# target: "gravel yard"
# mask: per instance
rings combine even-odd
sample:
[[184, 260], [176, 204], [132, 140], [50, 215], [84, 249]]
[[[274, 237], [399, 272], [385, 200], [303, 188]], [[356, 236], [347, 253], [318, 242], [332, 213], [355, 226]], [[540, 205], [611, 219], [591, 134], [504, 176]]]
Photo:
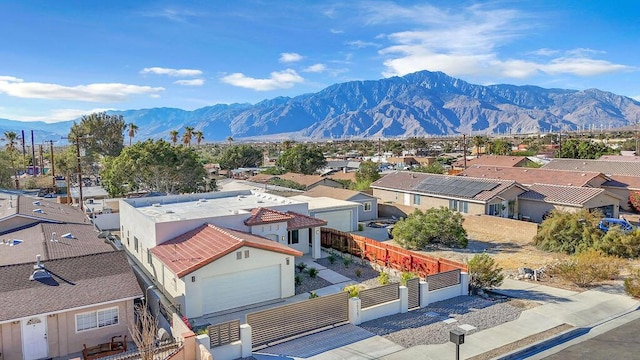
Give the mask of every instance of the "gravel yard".
[[[517, 319], [524, 309], [518, 302], [511, 306], [510, 301], [500, 302], [489, 300], [476, 296], [461, 296], [432, 304], [425, 308], [414, 310], [404, 314], [398, 314], [381, 318], [364, 323], [359, 326], [373, 333], [384, 337], [393, 342], [405, 347], [410, 347], [418, 345], [437, 344], [449, 342], [449, 331], [463, 324], [473, 325], [476, 329], [466, 332], [469, 334]], [[442, 321], [448, 319], [454, 319], [458, 321], [448, 324]]]

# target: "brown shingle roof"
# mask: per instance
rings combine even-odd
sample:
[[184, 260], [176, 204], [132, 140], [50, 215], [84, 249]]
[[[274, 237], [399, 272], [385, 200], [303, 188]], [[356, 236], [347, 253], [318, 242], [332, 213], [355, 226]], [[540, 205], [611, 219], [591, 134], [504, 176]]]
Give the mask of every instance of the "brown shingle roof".
[[603, 155], [597, 160], [610, 161], [619, 161], [636, 162], [640, 162], [640, 156], [634, 156], [614, 155]]
[[319, 175], [308, 175], [293, 173], [284, 173], [286, 174], [278, 175], [277, 177], [284, 180], [289, 180], [305, 186], [309, 186], [315, 184], [324, 180], [325, 178]]
[[209, 224], [205, 224], [159, 245], [150, 250], [153, 254], [178, 276], [182, 277], [244, 246], [288, 254], [294, 256], [302, 256], [301, 252], [271, 240], [255, 235], [231, 229], [219, 227]]
[[[42, 260], [49, 260], [86, 255], [90, 254], [116, 251], [113, 247], [102, 239], [98, 238], [98, 233], [92, 225], [72, 224], [41, 223], [0, 236], [0, 241], [5, 240], [18, 239], [23, 241], [20, 245], [12, 246], [0, 245], [0, 266], [5, 265], [32, 262], [37, 254], [41, 254]], [[69, 232], [73, 235], [72, 239], [61, 237]], [[54, 231], [56, 235], [56, 241], [51, 241]]]
[[571, 186], [567, 186], [540, 184], [534, 184], [529, 187], [530, 190], [524, 193], [519, 195], [520, 199], [536, 200], [550, 203], [554, 203], [566, 205], [574, 205], [581, 206], [588, 201], [597, 196], [605, 192], [605, 190], [600, 188], [592, 188]]
[[[79, 208], [57, 203], [49, 200], [29, 198], [24, 196], [19, 196], [18, 201], [18, 214], [39, 219], [45, 221], [49, 221], [67, 223], [88, 223], [87, 219]], [[36, 212], [37, 209], [41, 209], [43, 212]]]
[[50, 285], [37, 281], [30, 281], [29, 276], [33, 273], [35, 262], [35, 256], [31, 263], [16, 265], [0, 266], [0, 313], [0, 322], [40, 314], [58, 312], [79, 307], [143, 296], [142, 292], [128, 262], [127, 257], [123, 251], [110, 252], [42, 262], [47, 270], [54, 274]]
[[446, 194], [445, 197], [460, 198], [468, 198], [480, 201], [486, 201], [491, 199], [498, 195], [505, 190], [513, 186], [520, 186], [515, 181], [509, 180], [500, 180], [479, 178], [463, 177], [423, 173], [409, 172], [396, 172], [387, 175], [371, 184], [371, 188], [377, 188], [406, 191], [419, 194], [442, 195], [438, 193], [425, 191], [419, 189], [419, 185], [430, 178], [447, 179], [458, 179], [463, 185], [466, 179], [468, 183], [477, 182], [496, 185], [492, 189], [480, 191], [475, 196], [471, 197], [462, 195]]
[[[512, 167], [517, 166], [529, 160], [524, 156], [515, 156], [493, 155], [482, 155], [482, 156], [470, 159], [467, 159], [466, 163], [467, 167], [475, 165], [495, 166], [499, 166]], [[464, 167], [464, 159], [459, 159], [452, 164], [452, 166], [457, 167]]]
[[346, 189], [341, 189], [327, 186], [323, 185], [318, 185], [307, 191], [303, 193], [303, 195], [313, 197], [328, 197], [336, 199], [348, 201], [358, 195], [362, 194], [368, 197], [372, 197], [371, 195], [352, 190]]
[[356, 172], [336, 172], [326, 176], [327, 178], [337, 180], [348, 180], [354, 182], [356, 181]]
[[605, 177], [600, 173], [596, 172], [556, 170], [541, 169], [535, 168], [513, 167], [480, 166], [475, 165], [464, 170], [459, 176], [465, 176], [482, 178], [513, 180], [524, 185], [530, 185], [535, 183], [574, 186], [586, 186], [590, 181], [599, 176]]
[[613, 175], [609, 176], [611, 180], [606, 182], [601, 185], [604, 186], [615, 187], [619, 187], [626, 188], [632, 190], [640, 190], [640, 177], [636, 176]]
[[587, 171], [600, 172], [608, 176], [613, 175], [640, 176], [640, 162], [620, 161], [596, 160], [572, 159], [554, 159], [542, 167], [546, 169], [571, 170], [576, 171]]

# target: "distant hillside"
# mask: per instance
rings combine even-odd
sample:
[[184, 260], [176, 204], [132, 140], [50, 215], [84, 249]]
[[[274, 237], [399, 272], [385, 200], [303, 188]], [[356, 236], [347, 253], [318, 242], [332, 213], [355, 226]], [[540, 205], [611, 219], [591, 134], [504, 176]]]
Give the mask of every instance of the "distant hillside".
[[[133, 122], [139, 126], [138, 139], [155, 138], [168, 138], [170, 130], [182, 130], [187, 125], [204, 132], [205, 141], [221, 141], [231, 136], [235, 139], [252, 137], [273, 138], [308, 138], [312, 139], [400, 137], [483, 133], [525, 133], [544, 132], [562, 127], [566, 129], [623, 127], [634, 124], [640, 116], [640, 103], [630, 98], [595, 89], [581, 91], [560, 89], [546, 89], [534, 86], [494, 85], [488, 86], [474, 85], [439, 72], [422, 71], [401, 77], [395, 77], [372, 81], [355, 81], [333, 85], [319, 92], [290, 98], [280, 97], [253, 104], [214, 105], [191, 111], [172, 108], [158, 108], [112, 112], [124, 115], [126, 122]], [[0, 131], [34, 128], [41, 137], [66, 135], [72, 122], [52, 124], [15, 122], [0, 119]]]

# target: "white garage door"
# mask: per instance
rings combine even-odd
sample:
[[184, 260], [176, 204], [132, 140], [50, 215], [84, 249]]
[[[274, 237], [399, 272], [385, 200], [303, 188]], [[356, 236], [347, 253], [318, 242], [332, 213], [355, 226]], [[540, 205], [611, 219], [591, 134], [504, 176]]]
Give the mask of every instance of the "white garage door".
[[273, 266], [230, 274], [211, 277], [204, 280], [203, 299], [203, 313], [207, 314], [261, 302], [281, 298], [280, 265]]
[[315, 217], [327, 221], [327, 227], [346, 232], [355, 231], [353, 227], [352, 220], [352, 211], [348, 210], [341, 211], [325, 212], [315, 214]]

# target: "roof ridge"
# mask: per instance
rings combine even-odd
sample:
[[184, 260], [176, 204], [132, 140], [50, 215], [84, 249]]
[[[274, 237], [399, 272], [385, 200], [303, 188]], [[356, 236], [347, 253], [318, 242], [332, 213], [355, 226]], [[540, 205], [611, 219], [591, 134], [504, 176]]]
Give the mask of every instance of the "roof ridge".
[[207, 224], [207, 225], [215, 230], [220, 232], [238, 241], [243, 243], [247, 241], [246, 240], [238, 237], [237, 235], [233, 234], [230, 233], [229, 230], [233, 231], [233, 229], [226, 228], [217, 226], [212, 224]]

